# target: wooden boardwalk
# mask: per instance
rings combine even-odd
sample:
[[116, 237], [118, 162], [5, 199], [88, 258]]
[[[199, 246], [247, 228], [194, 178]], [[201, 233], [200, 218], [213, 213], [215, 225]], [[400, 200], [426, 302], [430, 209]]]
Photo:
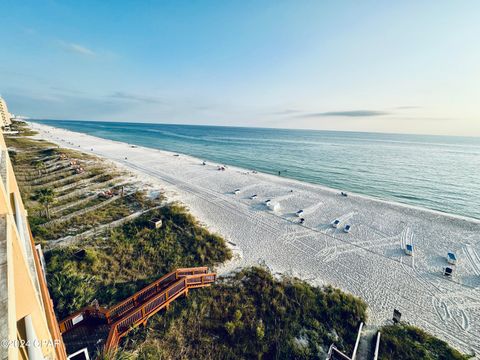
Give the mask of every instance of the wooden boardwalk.
[[116, 348], [121, 338], [127, 334], [130, 330], [140, 325], [145, 325], [148, 319], [162, 309], [168, 307], [170, 303], [182, 295], [186, 295], [190, 289], [209, 286], [216, 280], [216, 274], [208, 272], [208, 267], [197, 267], [195, 268], [181, 268], [167, 274], [123, 301], [108, 309], [97, 306], [88, 306], [81, 309], [60, 322], [59, 326], [68, 353], [73, 353], [83, 348], [87, 347], [90, 355], [94, 355], [98, 351], [105, 349], [110, 350]]

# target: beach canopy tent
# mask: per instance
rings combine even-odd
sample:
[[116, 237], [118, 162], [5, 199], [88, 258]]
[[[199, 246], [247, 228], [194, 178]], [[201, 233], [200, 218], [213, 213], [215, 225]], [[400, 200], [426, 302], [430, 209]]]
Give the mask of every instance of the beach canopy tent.
[[456, 255], [454, 253], [450, 252], [447, 255], [447, 262], [450, 264], [455, 265], [457, 261]]
[[413, 254], [413, 245], [409, 244], [407, 244], [405, 249], [405, 253], [408, 255], [412, 256]]
[[267, 207], [271, 210], [276, 211], [280, 210], [280, 204], [271, 202], [270, 201], [268, 205], [267, 203]]

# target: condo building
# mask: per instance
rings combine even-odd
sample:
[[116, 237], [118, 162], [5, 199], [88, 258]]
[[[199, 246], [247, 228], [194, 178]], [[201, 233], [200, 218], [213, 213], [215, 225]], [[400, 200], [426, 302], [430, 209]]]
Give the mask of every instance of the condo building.
[[12, 117], [8, 110], [7, 105], [3, 98], [0, 97], [0, 126], [3, 127], [7, 126], [11, 124], [11, 117]]
[[[53, 304], [46, 283], [43, 255], [40, 246], [34, 243], [29, 226], [26, 212], [12, 167], [3, 135], [0, 133], [0, 360], [7, 360], [28, 359], [35, 360], [56, 359], [63, 360], [67, 358], [64, 345], [53, 309]], [[4, 100], [0, 99], [1, 118], [2, 124], [7, 124], [10, 120], [8, 111]]]

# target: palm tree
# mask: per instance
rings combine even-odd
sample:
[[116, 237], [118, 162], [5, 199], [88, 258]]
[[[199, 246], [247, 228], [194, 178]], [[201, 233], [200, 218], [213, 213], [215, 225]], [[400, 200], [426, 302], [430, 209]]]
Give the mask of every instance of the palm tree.
[[37, 201], [44, 206], [45, 212], [47, 219], [50, 219], [50, 205], [53, 203], [54, 199], [54, 190], [51, 188], [44, 188], [39, 190], [38, 189], [36, 196]]

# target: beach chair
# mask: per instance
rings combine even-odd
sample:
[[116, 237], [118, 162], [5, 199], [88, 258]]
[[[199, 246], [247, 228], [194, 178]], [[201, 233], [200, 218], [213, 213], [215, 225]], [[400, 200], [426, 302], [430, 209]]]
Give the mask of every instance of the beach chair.
[[444, 268], [444, 276], [448, 277], [452, 277], [453, 275], [453, 268], [449, 267], [445, 267], [447, 268]]
[[399, 310], [395, 309], [394, 309], [393, 313], [393, 317], [392, 320], [394, 324], [396, 324], [400, 322], [402, 314]]

